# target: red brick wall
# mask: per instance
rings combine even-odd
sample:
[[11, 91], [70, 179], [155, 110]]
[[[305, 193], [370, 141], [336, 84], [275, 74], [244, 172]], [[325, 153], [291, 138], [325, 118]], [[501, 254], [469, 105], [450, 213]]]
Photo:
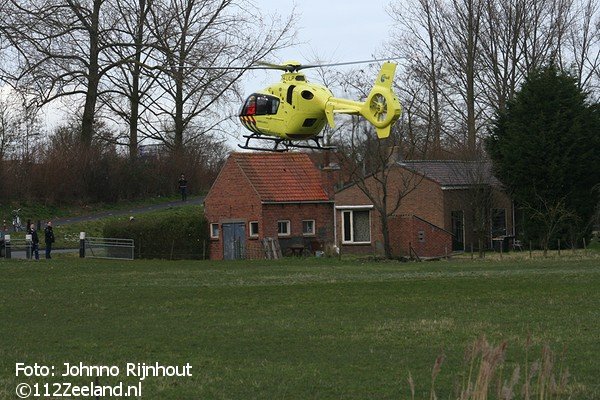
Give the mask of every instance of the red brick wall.
[[[397, 256], [411, 257], [410, 247], [420, 258], [443, 257], [449, 255], [452, 250], [452, 237], [451, 233], [427, 222], [413, 215], [405, 215], [401, 216], [395, 216], [390, 219], [390, 232], [392, 253]], [[419, 233], [422, 232], [422, 237]]]
[[[245, 222], [247, 234], [248, 232], [248, 222], [260, 220], [262, 214], [261, 203], [256, 192], [250, 184], [237, 164], [232, 158], [229, 158], [220, 172], [205, 200], [205, 215], [209, 223], [219, 223], [219, 227], [222, 223], [231, 222]], [[220, 226], [219, 239], [210, 241], [210, 258], [218, 260], [223, 258], [222, 230]]]
[[[323, 249], [327, 245], [333, 243], [333, 203], [300, 203], [296, 204], [265, 204], [263, 207], [263, 216], [260, 229], [261, 234], [259, 238], [268, 237], [278, 238], [281, 247], [284, 254], [287, 248], [293, 244], [302, 244], [310, 248], [314, 251]], [[279, 220], [290, 220], [291, 235], [278, 237], [277, 229]], [[304, 236], [302, 230], [302, 220], [315, 220], [315, 235]]]
[[[279, 238], [280, 244], [284, 251], [291, 244], [304, 244], [311, 247], [322, 246], [333, 242], [333, 203], [262, 204], [256, 192], [244, 175], [242, 171], [234, 160], [230, 157], [224, 166], [205, 200], [205, 214], [209, 223], [216, 223], [243, 222], [246, 228], [246, 249], [248, 258], [261, 258], [261, 239], [265, 237], [278, 238], [277, 232], [277, 220], [290, 220], [291, 236]], [[210, 257], [214, 260], [223, 259], [222, 229], [220, 229], [220, 238], [210, 242]], [[303, 236], [302, 231], [302, 220], [315, 220], [315, 236]], [[253, 238], [249, 238], [249, 224], [253, 221], [259, 221], [259, 236]]]
[[[394, 168], [390, 174], [388, 180], [390, 188], [401, 188], [408, 187], [413, 188], [401, 201], [401, 205], [394, 215], [412, 214], [417, 215], [435, 225], [443, 227], [444, 219], [444, 211], [443, 192], [437, 183], [401, 168]], [[363, 245], [347, 244], [342, 245], [342, 252], [353, 254], [383, 254], [383, 237], [381, 230], [380, 215], [374, 207], [370, 212], [371, 222], [371, 245]], [[338, 244], [342, 242], [342, 218], [341, 213], [343, 206], [369, 205], [373, 204], [356, 184], [338, 192], [335, 197], [336, 201], [337, 235]], [[394, 204], [398, 194], [391, 191], [388, 200], [388, 205]], [[375, 183], [371, 183], [370, 191], [376, 194], [377, 188]], [[411, 182], [407, 186], [406, 182]]]
[[[417, 187], [402, 199], [401, 204], [395, 215], [415, 215], [444, 230], [451, 233], [452, 229], [451, 211], [458, 210], [463, 210], [465, 219], [465, 245], [469, 246], [470, 241], [474, 241], [472, 207], [469, 200], [468, 190], [455, 189], [451, 190], [442, 190], [439, 184], [401, 168], [394, 168], [389, 177], [389, 188], [402, 187], [408, 178], [412, 176], [413, 182], [418, 182]], [[372, 205], [372, 203], [356, 184], [340, 191], [336, 195], [336, 204], [337, 242], [341, 243], [342, 233], [341, 206]], [[383, 239], [379, 214], [374, 207], [371, 211], [371, 245], [342, 245], [342, 251], [354, 254], [383, 254]], [[512, 212], [512, 202], [506, 194], [494, 188], [492, 204], [492, 208], [506, 208], [507, 224], [507, 232], [511, 234], [513, 229]], [[435, 249], [423, 249], [426, 254], [444, 255], [448, 238], [445, 232], [440, 239], [440, 246]], [[371, 192], [376, 193], [375, 183], [371, 183]], [[388, 204], [393, 203], [394, 198], [392, 194]], [[397, 226], [389, 229], [399, 229]], [[449, 250], [452, 246], [450, 241]]]

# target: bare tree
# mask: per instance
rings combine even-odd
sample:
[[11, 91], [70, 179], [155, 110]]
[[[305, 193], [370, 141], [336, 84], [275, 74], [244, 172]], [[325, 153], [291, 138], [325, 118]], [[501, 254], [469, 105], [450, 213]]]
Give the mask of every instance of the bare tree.
[[[148, 26], [148, 17], [153, 0], [138, 0], [134, 2], [126, 0], [112, 0], [110, 6], [113, 13], [119, 17], [119, 29], [113, 33], [115, 40], [119, 45], [112, 46], [109, 50], [109, 55], [116, 67], [106, 75], [110, 86], [100, 97], [100, 101], [108, 107], [116, 117], [116, 123], [125, 123], [127, 127], [127, 137], [123, 144], [128, 145], [130, 160], [137, 160], [140, 138], [140, 116], [145, 110], [148, 101], [143, 101], [145, 97], [150, 95], [155, 78], [145, 70], [145, 66], [151, 63], [152, 47], [150, 43], [151, 38]], [[119, 63], [120, 59], [128, 62]]]
[[488, 118], [491, 114], [504, 111], [507, 101], [513, 97], [518, 83], [523, 77], [520, 65], [523, 59], [523, 53], [520, 43], [520, 39], [526, 19], [526, 0], [512, 0], [508, 1], [486, 0], [484, 11], [484, 25], [481, 40], [482, 52], [480, 77], [485, 98], [489, 107]]
[[[442, 129], [442, 105], [440, 79], [442, 71], [442, 59], [440, 51], [438, 38], [443, 33], [440, 29], [440, 11], [433, 0], [415, 0], [415, 7], [406, 9], [404, 5], [394, 4], [390, 5], [389, 14], [401, 27], [399, 31], [399, 39], [389, 43], [394, 52], [403, 54], [405, 69], [408, 73], [409, 82], [397, 85], [399, 92], [407, 94], [403, 98], [409, 121], [408, 125], [412, 143], [417, 143], [415, 132], [417, 126], [421, 126], [425, 133], [425, 137], [420, 152], [424, 155], [431, 153], [433, 157], [439, 157], [441, 151]], [[428, 148], [431, 142], [432, 149]]]
[[11, 150], [17, 137], [16, 122], [13, 113], [14, 108], [4, 99], [0, 98], [0, 162], [4, 160], [6, 156]]
[[570, 19], [569, 15], [571, 0], [525, 0], [525, 7], [526, 12], [522, 32], [520, 36], [520, 43], [523, 54], [523, 63], [522, 67], [524, 76], [528, 75], [532, 70], [539, 68], [550, 62], [556, 64], [560, 64], [561, 56], [561, 47], [564, 42], [565, 33]]
[[441, 47], [448, 71], [447, 84], [453, 86], [458, 97], [452, 98], [448, 95], [452, 107], [462, 122], [465, 133], [465, 145], [470, 153], [475, 154], [476, 150], [477, 138], [481, 112], [477, 85], [478, 81], [480, 51], [480, 38], [482, 25], [483, 5], [483, 0], [451, 0], [443, 12], [444, 30], [441, 36]]
[[[274, 22], [265, 23], [253, 8], [233, 0], [156, 0], [151, 10], [149, 26], [157, 52], [154, 57], [155, 69], [160, 72], [156, 82], [161, 91], [160, 96], [153, 99], [152, 108], [154, 116], [161, 124], [147, 124], [149, 137], [165, 143], [177, 153], [186, 143], [204, 134], [229, 117], [231, 112], [221, 102], [232, 94], [236, 83], [247, 67], [264, 58], [277, 49], [289, 44], [292, 17], [279, 24]], [[159, 125], [161, 129], [153, 129]]]
[[12, 50], [11, 58], [3, 72], [16, 88], [28, 94], [28, 98], [34, 99], [38, 107], [64, 97], [83, 98], [83, 111], [81, 121], [81, 141], [85, 146], [90, 146], [94, 133], [94, 121], [96, 116], [98, 95], [101, 89], [101, 79], [115, 65], [105, 59], [105, 50], [111, 46], [111, 33], [115, 28], [116, 21], [110, 14], [104, 13], [108, 0], [50, 0], [46, 1], [32, 0], [11, 0], [6, 4], [10, 11], [0, 16], [0, 30], [10, 43]]
[[575, 11], [575, 15], [568, 27], [567, 50], [570, 56], [569, 60], [572, 60], [572, 66], [577, 78], [580, 88], [588, 90], [596, 93], [596, 100], [600, 97], [600, 62], [600, 6], [597, 1], [591, 0], [583, 0], [578, 3]]
[[379, 219], [385, 258], [393, 258], [389, 225], [391, 219], [399, 209], [403, 199], [418, 187], [424, 176], [412, 173], [403, 173], [398, 166], [399, 149], [397, 132], [384, 140], [377, 139], [370, 126], [354, 117], [353, 131], [344, 146], [340, 146], [340, 159], [343, 164], [343, 169], [348, 171], [352, 183], [369, 199], [377, 213]]
[[544, 255], [546, 257], [551, 239], [569, 222], [577, 220], [577, 215], [572, 211], [568, 209], [565, 203], [565, 199], [548, 200], [536, 194], [537, 204], [525, 204], [523, 207], [532, 219], [537, 221], [541, 230], [541, 245]]

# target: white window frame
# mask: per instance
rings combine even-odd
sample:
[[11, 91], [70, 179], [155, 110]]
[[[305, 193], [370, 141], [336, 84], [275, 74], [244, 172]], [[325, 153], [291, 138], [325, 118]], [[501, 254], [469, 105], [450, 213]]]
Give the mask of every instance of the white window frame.
[[[303, 236], [315, 236], [316, 232], [316, 221], [313, 219], [309, 219], [305, 220], [302, 220], [302, 230]], [[304, 229], [304, 223], [306, 222], [308, 222], [312, 223], [312, 228], [311, 232], [305, 232]]]
[[[278, 219], [277, 224], [278, 237], [286, 237], [291, 235], [291, 224], [290, 220], [279, 220]], [[286, 225], [287, 227], [287, 232], [285, 233], [280, 233], [279, 230], [279, 224], [282, 223]]]
[[[342, 239], [342, 244], [371, 244], [372, 235], [371, 228], [371, 207], [357, 208], [359, 207], [354, 207], [346, 209], [340, 209], [341, 213], [341, 223], [342, 227], [341, 231]], [[369, 218], [369, 237], [368, 241], [355, 241], [354, 238], [354, 226], [353, 228], [354, 220], [354, 211], [367, 211]], [[349, 230], [351, 238], [348, 242], [345, 237], [345, 221], [344, 214], [346, 213], [350, 213], [350, 230]]]
[[[259, 236], [259, 222], [257, 221], [250, 221], [249, 224], [249, 237], [255, 238]], [[253, 226], [257, 227], [256, 228], [256, 232], [253, 232]]]
[[[213, 239], [219, 239], [220, 235], [220, 228], [219, 223], [211, 223], [210, 226], [210, 238]], [[216, 234], [215, 236], [215, 232], [216, 230]]]

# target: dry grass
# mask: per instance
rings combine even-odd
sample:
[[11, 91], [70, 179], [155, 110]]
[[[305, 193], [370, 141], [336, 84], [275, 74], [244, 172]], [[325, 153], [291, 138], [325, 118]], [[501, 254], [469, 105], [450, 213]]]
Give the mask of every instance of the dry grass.
[[[569, 373], [562, 363], [564, 352], [560, 356], [557, 363], [557, 356], [546, 344], [542, 347], [539, 357], [533, 361], [528, 360], [532, 346], [531, 338], [527, 339], [525, 346], [525, 360], [522, 366], [518, 364], [512, 365], [505, 360], [509, 342], [504, 341], [497, 345], [490, 344], [486, 338], [482, 337], [467, 347], [464, 358], [465, 369], [456, 380], [456, 390], [454, 398], [460, 400], [556, 400], [569, 398], [570, 389], [568, 384]], [[431, 379], [430, 400], [437, 400], [435, 385], [436, 379], [441, 372], [445, 357], [442, 353], [436, 359], [432, 369]], [[411, 373], [409, 371], [408, 382], [411, 393], [411, 399], [415, 400], [415, 384]]]

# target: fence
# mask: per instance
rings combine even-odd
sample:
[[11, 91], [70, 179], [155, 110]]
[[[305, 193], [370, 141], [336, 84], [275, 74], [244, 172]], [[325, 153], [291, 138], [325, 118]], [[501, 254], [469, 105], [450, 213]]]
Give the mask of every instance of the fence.
[[104, 258], [111, 259], [134, 260], [134, 239], [128, 239], [106, 238], [87, 237], [84, 240], [84, 251], [83, 253], [86, 258]]
[[0, 256], [7, 258], [31, 258], [32, 248], [31, 240], [25, 239], [13, 239], [8, 235], [7, 235], [0, 251]]

